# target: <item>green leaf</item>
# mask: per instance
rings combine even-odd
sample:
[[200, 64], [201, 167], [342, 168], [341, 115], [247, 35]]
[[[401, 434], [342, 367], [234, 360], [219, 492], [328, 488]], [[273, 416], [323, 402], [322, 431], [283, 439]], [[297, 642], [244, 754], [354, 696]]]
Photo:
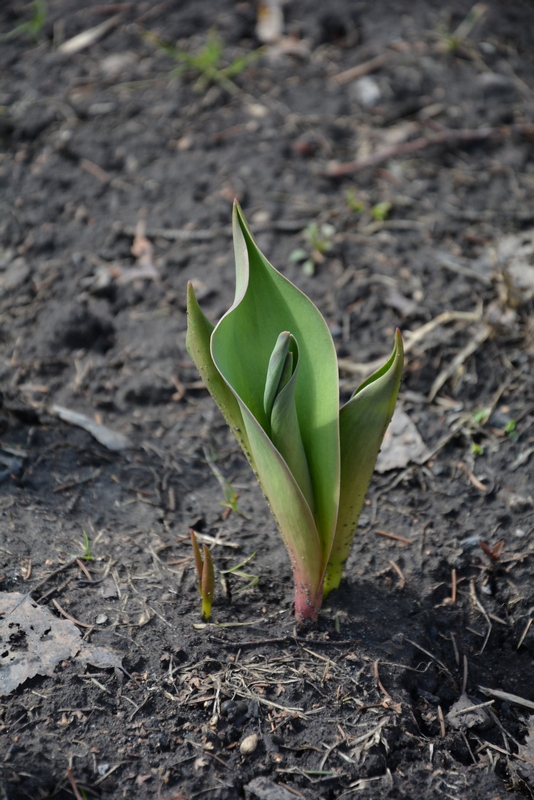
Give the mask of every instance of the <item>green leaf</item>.
[[270, 358], [265, 383], [264, 400], [263, 404], [265, 413], [269, 420], [275, 400], [278, 393], [282, 377], [287, 368], [291, 335], [289, 332], [281, 332], [278, 338]]
[[227, 423], [237, 439], [254, 471], [257, 471], [250, 450], [250, 446], [247, 438], [239, 405], [233, 393], [215, 366], [213, 362], [210, 350], [210, 338], [215, 326], [206, 318], [197, 302], [192, 285], [190, 281], [187, 291], [187, 305], [188, 323], [186, 337], [186, 346], [189, 354], [194, 362], [205, 385], [219, 407]]
[[[295, 408], [301, 424], [300, 434], [308, 463], [315, 504], [315, 519], [323, 554], [329, 551], [337, 515], [339, 484], [338, 373], [334, 344], [326, 323], [316, 307], [303, 293], [276, 270], [259, 251], [237, 202], [234, 206], [233, 224], [236, 265], [236, 292], [233, 305], [218, 324], [212, 336], [212, 355], [214, 363], [239, 399], [243, 418], [245, 406], [264, 432], [269, 431], [270, 423], [263, 406], [265, 379], [274, 343], [281, 332], [289, 331], [299, 344], [299, 378], [295, 386]], [[274, 507], [279, 501], [264, 489], [276, 517], [281, 516]], [[261, 481], [261, 470], [258, 463], [258, 472]], [[249, 432], [250, 419], [246, 426]]]
[[340, 410], [341, 472], [339, 512], [334, 540], [325, 578], [324, 596], [339, 585], [344, 564], [348, 556], [375, 464], [385, 432], [393, 414], [401, 380], [404, 357], [402, 339], [398, 330], [393, 351], [387, 363], [360, 385], [352, 397]]
[[[271, 441], [283, 457], [297, 482], [313, 514], [315, 505], [308, 463], [302, 440], [295, 402], [295, 391], [299, 367], [297, 350], [296, 366], [291, 376], [285, 382], [285, 374], [281, 375], [279, 391], [273, 404], [271, 416]], [[283, 371], [287, 373], [292, 367], [293, 355], [289, 350], [285, 359], [289, 369]]]

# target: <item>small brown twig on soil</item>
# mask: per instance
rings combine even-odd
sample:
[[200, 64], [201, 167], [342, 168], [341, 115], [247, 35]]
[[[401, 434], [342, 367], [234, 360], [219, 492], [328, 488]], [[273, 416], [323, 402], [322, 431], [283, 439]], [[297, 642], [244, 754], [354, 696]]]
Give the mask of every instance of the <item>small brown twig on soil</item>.
[[474, 579], [470, 583], [470, 594], [472, 601], [484, 616], [487, 622], [488, 627], [485, 636], [483, 644], [478, 654], [478, 656], [482, 654], [486, 646], [490, 636], [492, 630], [492, 626], [490, 617], [485, 609], [478, 599], [476, 593]]
[[392, 51], [387, 51], [364, 62], [335, 75], [330, 78], [331, 82], [338, 85], [353, 81], [379, 69], [387, 63], [391, 59], [394, 54]]
[[40, 581], [31, 589], [29, 593], [32, 594], [46, 584], [50, 580], [54, 577], [72, 566], [77, 562], [77, 558], [73, 558], [52, 572]]
[[63, 609], [55, 599], [52, 599], [52, 602], [60, 614], [70, 621], [79, 626], [85, 628], [90, 629], [94, 629], [94, 625], [84, 623], [78, 620], [71, 615]]
[[76, 799], [77, 800], [84, 800], [83, 797], [79, 791], [74, 779], [72, 767], [69, 766], [67, 770], [67, 775], [72, 788], [73, 793]]
[[534, 710], [534, 702], [521, 697], [520, 696], [503, 691], [479, 686], [480, 691], [481, 691], [505, 702], [512, 703]]
[[291, 636], [286, 637], [230, 642], [212, 636], [209, 640], [226, 647], [242, 649], [240, 648], [268, 646], [275, 644], [279, 645], [296, 644], [312, 644], [315, 646], [354, 646], [358, 644], [358, 641], [353, 639], [347, 640], [335, 640], [329, 641], [317, 640], [313, 641], [299, 637]]
[[422, 136], [413, 140], [381, 149], [374, 153], [364, 158], [350, 162], [329, 165], [323, 174], [327, 177], [338, 178], [353, 174], [368, 167], [372, 167], [394, 158], [413, 153], [426, 148], [437, 145], [452, 145], [486, 140], [490, 138], [505, 138], [513, 134], [528, 136], [534, 135], [534, 125], [526, 123], [514, 124], [516, 125], [473, 129], [446, 129], [429, 136]]
[[463, 365], [471, 355], [473, 355], [478, 349], [489, 337], [491, 333], [491, 329], [489, 325], [482, 325], [481, 327], [471, 340], [452, 360], [440, 373], [434, 381], [428, 396], [428, 401], [432, 402], [439, 391], [448, 379], [452, 377], [459, 367]]
[[456, 604], [457, 596], [457, 576], [456, 569], [452, 567], [451, 576], [451, 602], [454, 606]]
[[[421, 341], [428, 340], [428, 334], [436, 328], [454, 321], [476, 322], [480, 322], [483, 316], [482, 307], [481, 307], [473, 312], [454, 311], [452, 310], [442, 312], [436, 317], [418, 328], [414, 331], [407, 331], [406, 334], [407, 341], [404, 347], [405, 356]], [[339, 369], [350, 374], [366, 375], [370, 374], [381, 366], [383, 362], [383, 357], [372, 362], [364, 363], [353, 362], [349, 359], [340, 358], [338, 361]]]
[[464, 462], [459, 462], [458, 465], [466, 475], [473, 486], [482, 492], [486, 492], [489, 488], [479, 481], [473, 473], [467, 466]]
[[378, 529], [374, 532], [378, 535], [397, 541], [407, 544], [411, 545], [414, 543], [413, 540], [403, 536], [381, 530]]
[[438, 705], [438, 714], [440, 725], [440, 729], [441, 735], [443, 738], [446, 736], [446, 732], [445, 723], [443, 712], [441, 705]]
[[394, 560], [390, 559], [389, 563], [395, 571], [400, 578], [400, 582], [398, 588], [402, 589], [405, 587], [406, 581], [405, 577], [402, 571], [399, 567]]
[[374, 673], [378, 686], [380, 690], [384, 695], [387, 701], [392, 701], [391, 695], [388, 692], [383, 685], [379, 676], [378, 668], [379, 660], [374, 661]]
[[88, 582], [93, 583], [93, 579], [87, 568], [81, 559], [77, 558], [76, 562], [81, 571], [84, 573], [88, 580]]
[[454, 683], [452, 676], [446, 665], [430, 652], [412, 640], [406, 637], [406, 641], [429, 657], [442, 668], [445, 673], [450, 676], [453, 683]]

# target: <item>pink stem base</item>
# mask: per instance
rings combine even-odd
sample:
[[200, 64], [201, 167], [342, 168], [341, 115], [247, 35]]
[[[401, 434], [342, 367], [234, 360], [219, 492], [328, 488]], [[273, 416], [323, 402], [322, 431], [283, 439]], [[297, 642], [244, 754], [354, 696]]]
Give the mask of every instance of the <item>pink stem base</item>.
[[295, 616], [297, 621], [301, 624], [308, 622], [317, 622], [318, 614], [322, 604], [322, 588], [318, 590], [314, 597], [311, 591], [300, 583], [296, 581], [295, 586]]

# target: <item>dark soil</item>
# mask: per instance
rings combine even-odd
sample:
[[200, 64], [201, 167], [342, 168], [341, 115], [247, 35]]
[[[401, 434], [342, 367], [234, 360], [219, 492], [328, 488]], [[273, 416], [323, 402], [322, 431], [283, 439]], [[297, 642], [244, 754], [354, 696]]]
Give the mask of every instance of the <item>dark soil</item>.
[[[293, 0], [284, 6], [286, 39], [247, 62], [229, 81], [205, 80], [179, 56], [199, 53], [216, 30], [226, 65], [258, 49], [254, 3], [200, 0], [112, 4], [48, 0], [44, 24], [21, 30], [39, 4], [16, 0], [0, 4], [0, 83], [1, 589], [26, 594], [57, 618], [72, 617], [86, 641], [118, 656], [121, 662], [60, 658], [49, 676], [37, 674], [4, 696], [0, 719], [1, 798], [299, 798], [534, 798], [533, 714], [534, 510], [534, 280], [534, 8], [531, 2], [491, 0], [472, 29], [454, 36], [473, 0], [315, 3]], [[343, 398], [365, 377], [363, 365], [388, 355], [395, 327], [420, 332], [408, 350], [400, 402], [427, 445], [426, 456], [375, 475], [342, 585], [328, 600], [314, 629], [295, 629], [289, 561], [249, 467], [200, 381], [185, 349], [185, 289], [194, 279], [203, 309], [215, 322], [232, 302], [234, 275], [229, 224], [233, 197], [239, 198], [265, 255], [316, 302], [331, 327], [341, 359]], [[220, 579], [211, 624], [202, 625], [189, 539], [190, 527], [210, 546]], [[113, 451], [53, 411], [58, 404], [130, 437], [127, 450]], [[334, 226], [331, 246], [309, 276], [291, 254], [308, 246], [304, 233], [311, 222]], [[74, 54], [60, 52], [61, 43], [116, 16], [108, 31]], [[213, 464], [239, 495], [240, 516], [226, 507]], [[2, 661], [24, 650], [24, 631], [3, 638]], [[399, 150], [361, 170], [353, 162], [399, 144]], [[362, 81], [344, 71], [383, 55]], [[401, 144], [437, 136], [436, 143], [410, 151]], [[479, 710], [456, 713], [463, 706], [487, 703]]]

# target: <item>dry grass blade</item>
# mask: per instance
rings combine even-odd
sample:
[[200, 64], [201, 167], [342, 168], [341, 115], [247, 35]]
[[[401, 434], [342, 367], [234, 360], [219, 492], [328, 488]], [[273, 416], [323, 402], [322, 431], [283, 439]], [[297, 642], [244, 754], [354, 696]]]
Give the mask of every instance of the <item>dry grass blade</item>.
[[534, 710], [534, 702], [514, 694], [499, 690], [495, 690], [490, 688], [479, 686], [479, 690], [502, 701], [519, 705], [529, 709]]
[[431, 402], [448, 379], [452, 377], [458, 368], [472, 355], [476, 352], [479, 348], [489, 337], [491, 333], [491, 328], [487, 325], [483, 325], [474, 336], [470, 342], [459, 352], [442, 372], [437, 377], [434, 381], [428, 396], [429, 403]]

